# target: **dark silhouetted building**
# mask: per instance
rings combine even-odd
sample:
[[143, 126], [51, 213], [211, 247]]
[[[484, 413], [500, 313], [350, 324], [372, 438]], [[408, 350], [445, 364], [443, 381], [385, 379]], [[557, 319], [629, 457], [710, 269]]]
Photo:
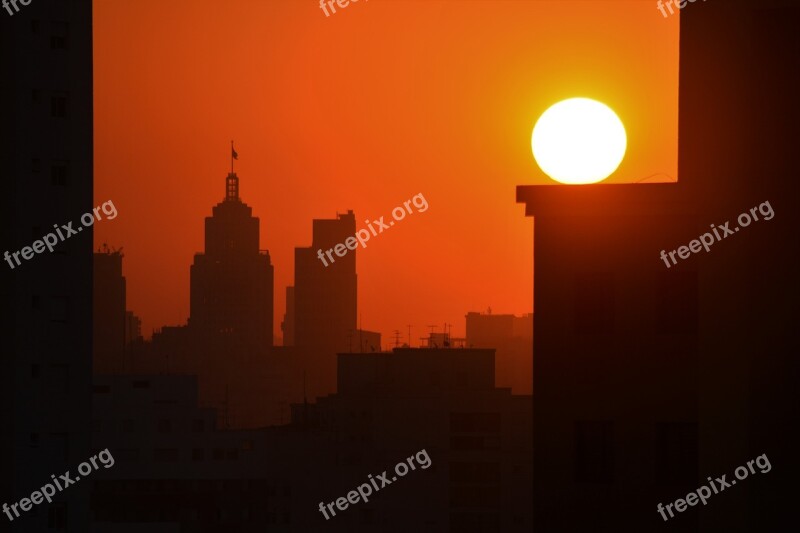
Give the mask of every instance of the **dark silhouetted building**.
[[[794, 489], [797, 443], [795, 423], [797, 360], [796, 347], [798, 227], [796, 164], [798, 108], [798, 28], [800, 11], [795, 2], [709, 2], [681, 12], [679, 181], [675, 183], [520, 186], [516, 195], [534, 221], [535, 286], [534, 527], [536, 531], [779, 531], [795, 519]], [[768, 474], [756, 474], [665, 522], [657, 510], [724, 474], [731, 480], [735, 469], [765, 453], [774, 467]], [[667, 268], [659, 251], [674, 250], [727, 221], [736, 228], [738, 216], [757, 206], [762, 219]], [[766, 221], [760, 204], [769, 201], [775, 217]]]
[[189, 328], [204, 335], [229, 337], [237, 344], [247, 349], [263, 349], [273, 345], [273, 269], [268, 251], [259, 249], [259, 219], [252, 216], [252, 209], [239, 198], [239, 177], [233, 172], [226, 177], [226, 198], [213, 208], [213, 216], [205, 218], [205, 252], [196, 254], [191, 269], [190, 309]]
[[501, 387], [510, 387], [515, 394], [532, 394], [533, 370], [533, 313], [519, 317], [509, 314], [492, 314], [490, 309], [488, 313], [469, 312], [466, 316], [466, 346], [477, 348], [494, 348], [496, 352], [496, 386]]
[[424, 449], [431, 459], [431, 468], [411, 472], [378, 493], [379, 497], [351, 508], [326, 523], [320, 513], [309, 518], [313, 531], [374, 531], [384, 524], [392, 524], [393, 531], [456, 532], [531, 532], [532, 464], [532, 397], [512, 395], [509, 389], [494, 387], [494, 350], [454, 348], [395, 348], [391, 352], [338, 354], [338, 391], [311, 404], [293, 404], [293, 425], [322, 438], [318, 445], [325, 453], [309, 459], [320, 474], [319, 500], [330, 501], [363, 482], [367, 475], [388, 471], [391, 480], [395, 464]]
[[347, 250], [343, 258], [333, 253], [334, 263], [326, 256], [327, 267], [319, 257], [318, 250], [324, 253], [342, 243], [355, 234], [355, 216], [351, 210], [344, 214], [338, 214], [336, 219], [313, 219], [312, 243], [309, 248], [295, 248], [294, 319], [286, 322], [294, 325], [294, 346], [301, 350], [309, 359], [309, 386], [315, 397], [335, 391], [336, 353], [349, 351], [357, 328], [357, 293], [356, 250]]
[[[58, 244], [53, 252], [38, 253], [12, 270], [4, 260], [0, 266], [0, 326], [3, 332], [0, 353], [0, 504], [18, 502], [49, 481], [52, 475], [71, 470], [90, 456], [92, 320], [92, 230], [88, 229]], [[0, 114], [0, 165], [4, 190], [0, 197], [0, 243], [10, 252], [17, 251], [55, 230], [52, 226], [75, 222], [94, 207], [93, 197], [92, 2], [43, 2], [31, 1], [12, 16], [0, 11]], [[39, 504], [10, 522], [5, 514], [0, 515], [0, 530], [13, 532], [68, 531], [89, 531], [89, 481], [59, 493], [51, 504]]]
[[98, 374], [120, 373], [124, 371], [124, 356], [125, 352], [127, 319], [126, 308], [126, 281], [122, 272], [122, 263], [123, 255], [120, 251], [105, 249], [94, 254], [93, 297], [93, 373]]

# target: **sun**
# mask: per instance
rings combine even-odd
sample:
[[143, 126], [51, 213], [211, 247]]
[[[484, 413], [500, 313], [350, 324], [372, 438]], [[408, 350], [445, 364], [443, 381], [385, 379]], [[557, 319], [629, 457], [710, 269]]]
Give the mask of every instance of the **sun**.
[[603, 103], [587, 98], [571, 98], [554, 104], [544, 112], [538, 120], [533, 130], [531, 144], [534, 157], [542, 171], [556, 181], [567, 184], [586, 184], [599, 182], [611, 175], [619, 166], [626, 152], [627, 138], [624, 126], [613, 110]]

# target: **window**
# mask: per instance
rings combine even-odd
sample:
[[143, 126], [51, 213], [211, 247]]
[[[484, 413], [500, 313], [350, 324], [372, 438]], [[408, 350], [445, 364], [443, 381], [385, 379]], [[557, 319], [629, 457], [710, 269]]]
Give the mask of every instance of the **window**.
[[52, 296], [49, 300], [49, 314], [51, 322], [67, 323], [68, 319], [69, 303], [69, 297], [63, 296]]
[[50, 50], [64, 50], [68, 49], [69, 41], [68, 42], [69, 23], [62, 21], [53, 21], [51, 23]]
[[51, 116], [55, 118], [63, 118], [67, 116], [67, 93], [56, 93], [51, 98]]
[[51, 169], [51, 184], [54, 186], [59, 186], [63, 187], [68, 185], [68, 179], [69, 175], [67, 162], [62, 161], [60, 162], [53, 162]]
[[136, 380], [132, 382], [132, 388], [149, 389], [150, 387], [150, 382], [146, 380]]
[[39, 103], [40, 99], [40, 90], [36, 89], [32, 89], [31, 92], [31, 99], [32, 103], [36, 104]]
[[655, 455], [656, 481], [661, 484], [695, 485], [698, 477], [698, 425], [694, 422], [661, 422], [656, 425], [656, 451]]
[[155, 449], [153, 454], [154, 462], [169, 462], [173, 463], [178, 461], [179, 453], [177, 449]]
[[35, 449], [39, 447], [40, 440], [39, 437], [39, 433], [31, 433], [30, 436], [30, 448], [31, 448]]
[[62, 432], [58, 433], [51, 433], [49, 437], [50, 438], [51, 448], [53, 451], [53, 456], [62, 459], [65, 463], [69, 462], [69, 438], [67, 433]]
[[192, 432], [199, 433], [204, 431], [205, 427], [204, 420], [202, 419], [194, 419], [192, 423]]
[[500, 480], [500, 470], [499, 463], [493, 462], [479, 462], [451, 462], [450, 467], [450, 482], [456, 484], [497, 484]]
[[109, 394], [112, 388], [108, 385], [94, 385], [93, 388], [93, 394]]
[[612, 274], [605, 272], [586, 272], [578, 274], [575, 281], [574, 324], [576, 333], [586, 335], [599, 335], [612, 333], [614, 325], [614, 287]]
[[37, 310], [40, 309], [40, 296], [36, 294], [35, 294], [31, 296], [31, 306], [33, 310]]
[[203, 461], [204, 459], [204, 449], [200, 448], [196, 448], [192, 450], [192, 461]]
[[126, 463], [138, 463], [140, 458], [140, 449], [133, 449], [119, 448], [114, 450], [114, 457], [121, 462]]
[[157, 431], [160, 433], [171, 433], [172, 429], [172, 425], [170, 420], [166, 419], [160, 419], [157, 423]]
[[31, 172], [34, 173], [39, 173], [41, 168], [41, 160], [38, 158], [32, 158], [31, 161]]
[[677, 271], [660, 272], [657, 279], [656, 312], [656, 332], [660, 334], [685, 335], [692, 335], [697, 333], [698, 316], [698, 283], [697, 272], [693, 271]]
[[48, 529], [62, 531], [66, 531], [67, 521], [67, 503], [53, 503], [48, 506]]
[[31, 378], [34, 379], [38, 379], [40, 375], [40, 368], [38, 364], [32, 364], [31, 367]]
[[609, 483], [613, 481], [614, 476], [613, 421], [577, 421], [575, 425], [575, 480], [579, 482], [600, 483]]
[[32, 19], [30, 23], [32, 33], [38, 33], [39, 31], [40, 25], [40, 21], [36, 19]]
[[47, 380], [47, 385], [51, 392], [55, 394], [67, 394], [69, 391], [69, 366], [65, 364], [51, 364], [47, 370], [46, 376]]
[[451, 432], [456, 433], [467, 433], [471, 432], [478, 433], [500, 433], [501, 418], [499, 413], [450, 413], [450, 424]]

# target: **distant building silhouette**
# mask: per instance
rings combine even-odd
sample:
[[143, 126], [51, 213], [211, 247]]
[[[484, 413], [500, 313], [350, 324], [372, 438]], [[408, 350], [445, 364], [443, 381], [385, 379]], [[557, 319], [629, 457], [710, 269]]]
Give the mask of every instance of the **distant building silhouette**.
[[286, 305], [284, 319], [281, 325], [281, 328], [283, 336], [283, 346], [294, 346], [295, 338], [295, 327], [294, 286], [287, 286], [285, 291]]
[[126, 346], [134, 342], [140, 341], [142, 340], [141, 325], [141, 319], [136, 314], [131, 311], [126, 311], [125, 330], [125, 340]]
[[496, 348], [496, 383], [498, 387], [510, 387], [517, 394], [531, 394], [533, 381], [533, 313], [518, 317], [513, 315], [470, 312], [466, 316], [466, 346], [477, 348]]
[[[338, 214], [336, 219], [313, 219], [312, 245], [307, 248], [295, 248], [295, 273], [293, 291], [287, 291], [287, 295], [293, 292], [294, 319], [288, 319], [285, 323], [294, 325], [294, 345], [308, 358], [309, 386], [316, 397], [335, 391], [336, 353], [350, 350], [357, 327], [357, 295], [356, 250], [349, 250], [342, 258], [334, 254], [335, 262], [329, 262], [326, 267], [318, 257], [318, 250], [327, 251], [355, 234], [355, 215], [351, 210], [344, 214]], [[292, 306], [287, 301], [287, 310]]]
[[[341, 391], [312, 403], [292, 404], [292, 423], [281, 427], [226, 431], [224, 405], [214, 409], [198, 406], [198, 382], [191, 376], [97, 376], [94, 387], [93, 420], [95, 447], [112, 449], [116, 466], [93, 473], [94, 531], [195, 531], [200, 532], [273, 530], [302, 533], [324, 531], [352, 533], [382, 531], [391, 523], [394, 531], [444, 532], [491, 531], [510, 533], [527, 533], [531, 528], [531, 396], [516, 396], [493, 386], [493, 350], [402, 348], [389, 353], [347, 353], [338, 355]], [[430, 468], [418, 468], [371, 497], [326, 522], [318, 509], [319, 501], [332, 502], [382, 472], [424, 449], [431, 460]]]
[[94, 253], [93, 298], [93, 372], [97, 374], [120, 373], [124, 371], [124, 359], [126, 340], [127, 317], [126, 312], [126, 281], [122, 272], [122, 264], [123, 254], [119, 251], [107, 249]]
[[322, 438], [318, 445], [327, 454], [309, 459], [322, 482], [316, 493], [321, 501], [330, 500], [351, 485], [355, 487], [366, 474], [390, 470], [398, 462], [424, 448], [432, 459], [432, 467], [409, 474], [382, 492], [379, 500], [358, 506], [327, 522], [319, 515], [310, 517], [314, 531], [373, 531], [377, 524], [391, 524], [399, 531], [507, 532], [531, 532], [532, 516], [532, 397], [515, 395], [494, 385], [494, 350], [458, 348], [395, 348], [391, 352], [338, 354], [338, 391], [311, 404], [293, 404], [293, 425]]
[[213, 216], [205, 218], [205, 252], [196, 254], [190, 272], [190, 310], [189, 327], [196, 332], [212, 336], [226, 336], [243, 346], [260, 350], [273, 345], [273, 285], [274, 271], [268, 251], [259, 249], [259, 219], [252, 216], [252, 209], [241, 201], [239, 194], [239, 177], [231, 171], [226, 178], [226, 198], [213, 208]]

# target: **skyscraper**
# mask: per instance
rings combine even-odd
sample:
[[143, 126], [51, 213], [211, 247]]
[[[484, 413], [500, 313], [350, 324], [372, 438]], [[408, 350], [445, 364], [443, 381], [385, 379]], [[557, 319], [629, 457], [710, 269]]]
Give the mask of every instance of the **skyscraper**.
[[[342, 257], [336, 256], [334, 261], [324, 265], [318, 257], [318, 250], [329, 250], [355, 234], [355, 216], [351, 210], [344, 214], [338, 214], [336, 219], [313, 220], [312, 244], [309, 248], [295, 248], [295, 286], [288, 294], [293, 294], [294, 318], [287, 321], [294, 329], [294, 346], [299, 350], [308, 379], [308, 389], [310, 397], [333, 393], [336, 389], [336, 353], [350, 351], [355, 339], [357, 324], [357, 295], [356, 250], [349, 251]], [[290, 308], [292, 302], [287, 302], [287, 313]]]
[[262, 349], [273, 345], [273, 285], [274, 271], [268, 251], [259, 249], [259, 218], [252, 216], [252, 208], [240, 200], [239, 193], [239, 177], [232, 171], [226, 178], [226, 198], [213, 208], [213, 216], [205, 218], [205, 252], [196, 254], [190, 272], [190, 310], [189, 327], [202, 334], [226, 336], [241, 346]]
[[[16, 502], [48, 480], [52, 474], [72, 469], [90, 456], [91, 414], [92, 292], [92, 230], [86, 227], [83, 232], [59, 244], [52, 253], [43, 253], [12, 270], [4, 263], [0, 273], [0, 320], [3, 342], [0, 357], [0, 418], [3, 427], [0, 448], [0, 502]], [[52, 230], [53, 225], [74, 221], [93, 208], [92, 2], [29, 2], [11, 17], [3, 10], [0, 16], [0, 90], [3, 103], [1, 127], [0, 160], [5, 188], [0, 200], [0, 241], [11, 250], [19, 249]], [[1, 531], [89, 531], [89, 481], [59, 493], [51, 504], [23, 513], [11, 523], [3, 513]]]

